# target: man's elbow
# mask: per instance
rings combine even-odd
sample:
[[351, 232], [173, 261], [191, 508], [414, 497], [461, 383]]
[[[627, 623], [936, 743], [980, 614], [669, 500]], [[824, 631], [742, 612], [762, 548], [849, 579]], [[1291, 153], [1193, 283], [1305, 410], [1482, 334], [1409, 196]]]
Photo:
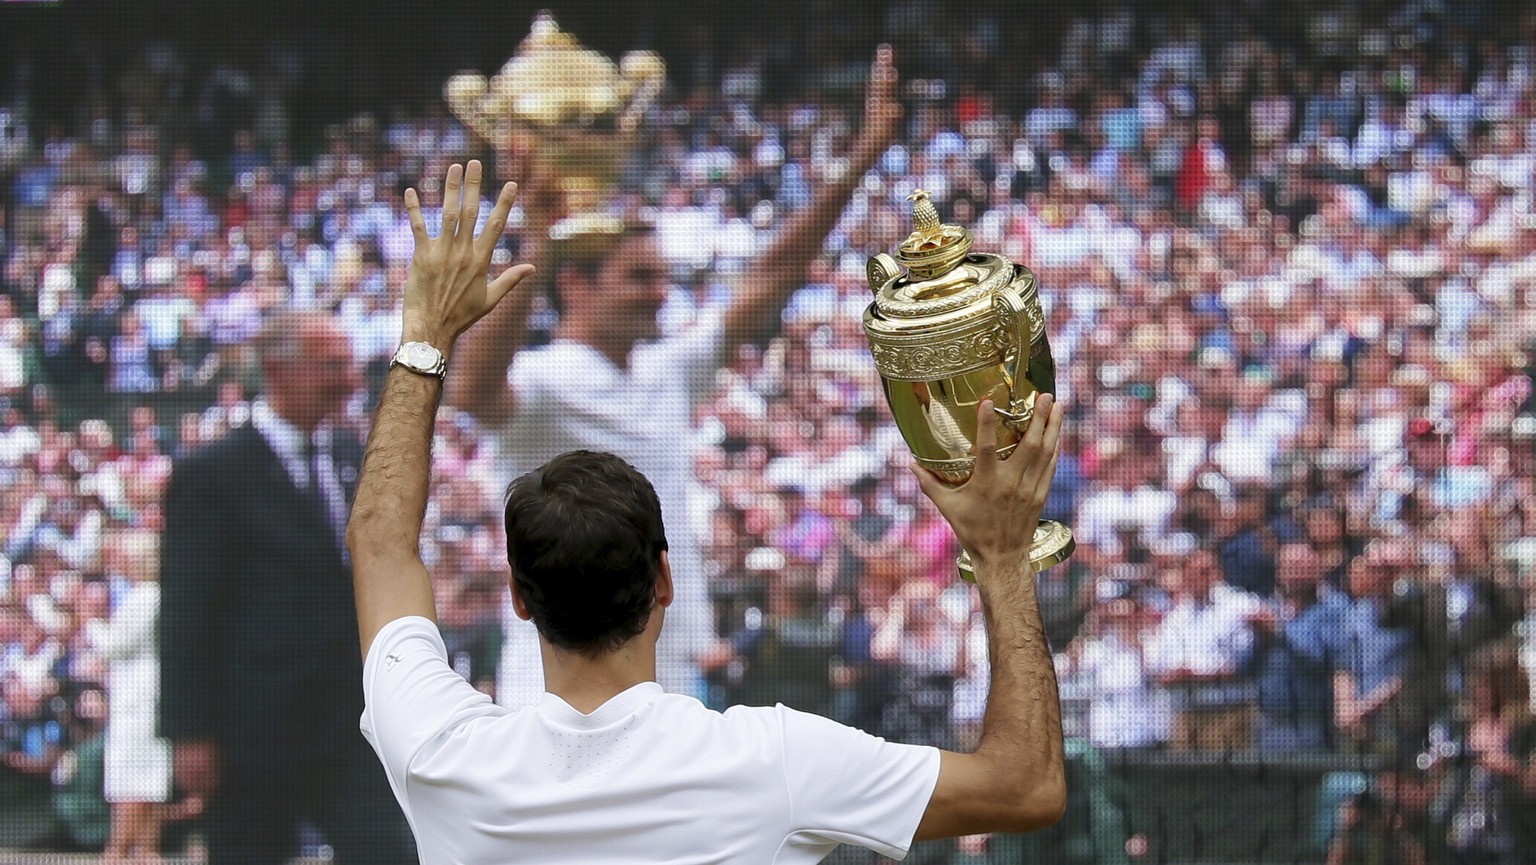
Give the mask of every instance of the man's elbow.
[[390, 555], [396, 552], [394, 548], [398, 533], [387, 531], [365, 512], [354, 512], [347, 525], [344, 536], [344, 542], [354, 566], [363, 561]]
[[392, 558], [398, 558], [401, 554], [391, 546], [380, 542], [378, 539], [366, 533], [355, 534], [349, 531], [346, 536], [345, 543], [354, 571], [360, 571], [364, 566]]
[[417, 535], [409, 530], [390, 525], [388, 521], [371, 519], [366, 513], [355, 513], [347, 525], [344, 535], [344, 541], [355, 573], [383, 568], [390, 568], [401, 564], [421, 560]]
[[366, 551], [369, 547], [369, 541], [370, 527], [367, 519], [355, 512], [348, 521], [344, 533], [344, 543], [353, 561], [357, 560], [359, 553]]
[[354, 564], [354, 570], [358, 561], [359, 554], [361, 550], [366, 549], [366, 545], [362, 541], [349, 525], [344, 537], [344, 542], [349, 558]]
[[1031, 832], [1049, 827], [1059, 822], [1065, 814], [1067, 805], [1067, 791], [1065, 779], [1061, 774], [1048, 778], [1044, 778], [1023, 791], [1014, 810], [1013, 824], [1008, 830], [1014, 832]]

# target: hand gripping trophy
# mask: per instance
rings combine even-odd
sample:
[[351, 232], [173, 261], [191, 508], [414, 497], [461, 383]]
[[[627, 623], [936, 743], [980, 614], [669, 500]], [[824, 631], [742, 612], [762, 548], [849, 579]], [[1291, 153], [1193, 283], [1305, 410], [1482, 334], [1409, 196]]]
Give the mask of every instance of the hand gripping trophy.
[[[1055, 391], [1055, 372], [1033, 273], [997, 254], [971, 252], [972, 238], [964, 227], [942, 223], [926, 191], [912, 192], [914, 231], [900, 244], [895, 257], [881, 252], [868, 261], [868, 279], [875, 296], [862, 321], [889, 405], [906, 443], [920, 464], [950, 484], [964, 483], [974, 467], [977, 405], [990, 397], [1002, 422], [998, 427], [997, 457], [1006, 460], [1030, 420], [1038, 393]], [[1059, 522], [1042, 520], [1035, 529], [1030, 558], [1035, 572], [1065, 561], [1076, 547], [1071, 531]], [[974, 581], [969, 554], [963, 551], [956, 564], [963, 579]]]
[[599, 52], [583, 47], [574, 36], [561, 30], [548, 11], [536, 14], [529, 34], [497, 74], [489, 78], [473, 72], [455, 75], [445, 84], [445, 101], [457, 117], [494, 147], [537, 151], [539, 161], [558, 188], [557, 221], [550, 229], [550, 240], [561, 247], [561, 256], [595, 257], [624, 232], [624, 218], [607, 210], [642, 116], [665, 84], [665, 65], [656, 54], [646, 51], [627, 52], [617, 65]]

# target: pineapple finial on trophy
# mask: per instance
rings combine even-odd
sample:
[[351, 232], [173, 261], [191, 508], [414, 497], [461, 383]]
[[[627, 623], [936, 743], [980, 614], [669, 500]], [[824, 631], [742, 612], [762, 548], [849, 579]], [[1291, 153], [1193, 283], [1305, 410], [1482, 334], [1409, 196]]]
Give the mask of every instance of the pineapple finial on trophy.
[[907, 200], [913, 202], [913, 217], [915, 232], [927, 241], [936, 245], [940, 238], [940, 231], [941, 225], [937, 210], [931, 202], [931, 195], [927, 190], [918, 189], [907, 195]]
[[962, 226], [942, 223], [928, 191], [917, 188], [906, 199], [912, 201], [914, 230], [898, 247], [898, 258], [917, 279], [932, 279], [946, 274], [962, 261], [971, 249], [972, 240], [969, 232]]

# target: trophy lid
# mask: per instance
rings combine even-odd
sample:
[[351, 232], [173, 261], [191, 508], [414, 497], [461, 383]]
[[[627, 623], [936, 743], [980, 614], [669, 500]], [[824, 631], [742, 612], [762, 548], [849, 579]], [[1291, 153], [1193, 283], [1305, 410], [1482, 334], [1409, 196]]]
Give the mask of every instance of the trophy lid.
[[951, 224], [942, 224], [929, 192], [918, 188], [906, 197], [913, 202], [912, 216], [915, 230], [898, 246], [898, 260], [908, 268], [916, 279], [932, 279], [945, 275], [962, 261], [971, 249], [972, 241], [970, 233], [962, 226]]
[[882, 253], [869, 260], [868, 278], [875, 295], [874, 306], [891, 327], [901, 319], [919, 326], [938, 324], [938, 317], [953, 319], [989, 314], [991, 297], [1013, 280], [1013, 266], [999, 255], [972, 252], [972, 235], [963, 226], [942, 223], [928, 191], [917, 189], [907, 197], [912, 203], [913, 231], [898, 246], [895, 257]]

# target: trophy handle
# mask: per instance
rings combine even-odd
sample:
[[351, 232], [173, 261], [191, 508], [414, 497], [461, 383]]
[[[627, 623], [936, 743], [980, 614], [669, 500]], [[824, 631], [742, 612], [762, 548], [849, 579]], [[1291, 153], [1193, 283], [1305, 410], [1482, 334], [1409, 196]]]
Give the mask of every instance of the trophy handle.
[[1007, 340], [1003, 368], [1009, 392], [1009, 404], [1006, 410], [1000, 407], [994, 409], [1006, 425], [1020, 433], [1033, 415], [1033, 402], [1017, 393], [1017, 385], [1020, 379], [1027, 381], [1030, 364], [1031, 326], [1024, 299], [1004, 289], [994, 296], [994, 312]]

